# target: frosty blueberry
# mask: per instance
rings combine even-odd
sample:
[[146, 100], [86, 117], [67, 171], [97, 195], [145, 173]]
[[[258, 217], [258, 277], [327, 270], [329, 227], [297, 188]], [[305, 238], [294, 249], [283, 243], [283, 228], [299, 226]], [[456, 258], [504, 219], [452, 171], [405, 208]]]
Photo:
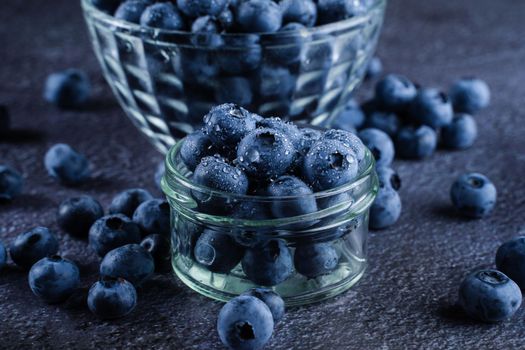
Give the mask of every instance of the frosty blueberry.
[[437, 146], [437, 134], [431, 127], [424, 125], [417, 127], [411, 127], [409, 126], [401, 128], [397, 134], [395, 140], [397, 154], [403, 158], [414, 159], [422, 159], [428, 157], [433, 154]]
[[23, 184], [23, 179], [20, 173], [12, 168], [6, 165], [0, 165], [0, 200], [4, 200], [7, 201], [11, 200], [17, 196], [22, 192]]
[[100, 275], [116, 278], [122, 278], [137, 286], [141, 284], [151, 277], [155, 269], [153, 257], [151, 255], [145, 248], [137, 244], [128, 244], [112, 250], [105, 255], [100, 265]]
[[63, 71], [54, 73], [48, 76], [45, 83], [44, 92], [44, 99], [48, 102], [53, 104], [60, 108], [77, 108], [83, 106], [88, 99], [91, 93], [91, 85], [88, 77], [83, 71], [76, 69], [68, 69]]
[[401, 123], [398, 117], [395, 113], [384, 112], [380, 111], [375, 111], [369, 114], [364, 125], [365, 128], [374, 128], [382, 131], [386, 133], [391, 137], [394, 137], [400, 127]]
[[378, 178], [379, 186], [385, 188], [389, 187], [396, 191], [398, 191], [401, 187], [401, 180], [397, 172], [391, 168], [387, 167], [376, 167], [376, 171]]
[[242, 268], [248, 279], [257, 284], [265, 286], [274, 286], [286, 280], [293, 273], [293, 264], [291, 252], [283, 240], [271, 240], [265, 244], [252, 249], [247, 249], [242, 260]]
[[180, 30], [184, 28], [184, 20], [180, 13], [174, 5], [170, 3], [156, 3], [146, 8], [140, 17], [140, 24], [143, 26], [156, 28], [168, 30]]
[[82, 196], [68, 199], [62, 202], [59, 206], [57, 214], [57, 221], [60, 228], [68, 233], [78, 237], [87, 237], [91, 226], [98, 219], [104, 215], [103, 209], [99, 202], [90, 196], [84, 195]]
[[57, 253], [59, 246], [58, 242], [55, 236], [48, 228], [42, 227], [37, 227], [33, 229], [17, 236], [9, 248], [11, 259], [19, 266], [28, 269], [39, 260], [47, 256], [53, 255]]
[[297, 271], [308, 278], [314, 278], [331, 272], [336, 268], [339, 260], [339, 257], [337, 252], [331, 243], [327, 242], [328, 243], [319, 243], [307, 245], [301, 245], [297, 246], [294, 256], [294, 264]]
[[256, 121], [252, 114], [243, 108], [233, 104], [229, 103], [213, 107], [210, 111], [204, 118], [204, 131], [210, 138], [216, 147], [222, 147], [231, 148], [235, 147], [240, 140], [256, 127]]
[[410, 80], [403, 76], [399, 75], [389, 74], [377, 83], [375, 87], [375, 101], [383, 108], [389, 111], [400, 111], [407, 107], [410, 102], [417, 96], [417, 90], [414, 84]]
[[137, 24], [140, 23], [141, 16], [146, 8], [152, 4], [152, 1], [148, 0], [126, 0], [118, 6], [115, 12], [114, 17], [122, 20]]
[[365, 146], [369, 148], [374, 157], [376, 161], [376, 166], [389, 166], [392, 162], [394, 158], [395, 152], [394, 145], [392, 141], [388, 135], [384, 132], [378, 129], [372, 128], [368, 128], [360, 131], [359, 136]]
[[154, 198], [149, 191], [139, 188], [132, 188], [119, 193], [113, 198], [108, 208], [108, 214], [122, 214], [127, 216], [131, 218], [133, 214], [139, 205]]
[[274, 323], [276, 323], [281, 320], [285, 313], [285, 305], [283, 299], [277, 293], [270, 289], [262, 288], [252, 288], [252, 289], [245, 291], [242, 295], [250, 296], [258, 298], [262, 301], [267, 305], [271, 312], [273, 317]]
[[307, 27], [313, 27], [317, 19], [317, 8], [315, 3], [311, 0], [283, 0], [280, 4], [283, 9], [283, 23], [299, 23]]
[[180, 10], [187, 16], [191, 18], [195, 18], [201, 16], [216, 16], [220, 14], [226, 7], [229, 1], [225, 0], [177, 0], [177, 5]]
[[109, 251], [121, 246], [131, 243], [140, 243], [141, 234], [139, 226], [127, 217], [121, 214], [114, 214], [112, 215], [104, 216], [96, 221], [89, 230], [89, 245], [95, 250], [99, 256], [103, 257]]
[[497, 269], [501, 271], [515, 282], [516, 282], [521, 289], [525, 289], [525, 237], [521, 236], [520, 237], [516, 237], [502, 244], [498, 249], [496, 255], [496, 263]]
[[332, 120], [331, 124], [331, 128], [344, 130], [350, 132], [355, 132], [355, 130], [361, 128], [365, 121], [365, 117], [364, 113], [359, 106], [355, 100], [351, 99], [345, 106], [343, 110]]
[[271, 182], [267, 189], [267, 193], [269, 196], [280, 197], [299, 197], [292, 200], [279, 200], [272, 203], [271, 208], [274, 217], [279, 218], [283, 218], [309, 214], [317, 211], [317, 205], [311, 189], [301, 180], [293, 176], [284, 175], [278, 178], [275, 181]]
[[80, 273], [78, 267], [72, 262], [59, 256], [53, 256], [44, 258], [40, 260], [32, 266], [28, 276], [30, 288], [34, 294], [43, 300], [48, 303], [55, 303], [63, 301], [69, 297], [78, 287], [80, 283]]
[[79, 153], [66, 144], [55, 144], [46, 152], [44, 159], [44, 164], [48, 174], [66, 185], [76, 185], [86, 181], [90, 176], [89, 162], [83, 154]]
[[464, 113], [475, 113], [482, 109], [487, 107], [490, 103], [490, 90], [486, 82], [480, 79], [474, 78], [464, 78], [455, 82], [450, 89], [449, 93], [454, 107], [455, 112]]
[[402, 207], [401, 200], [395, 189], [391, 187], [380, 187], [377, 195], [370, 209], [369, 226], [373, 229], [382, 229], [392, 225], [399, 219]]
[[452, 149], [463, 149], [471, 147], [477, 137], [477, 125], [473, 117], [468, 114], [456, 114], [453, 119], [452, 122], [441, 129], [441, 143], [446, 147]]
[[210, 271], [218, 273], [229, 273], [240, 261], [243, 254], [243, 249], [234, 241], [230, 235], [211, 230], [205, 230], [199, 238], [196, 243], [194, 251], [195, 260], [200, 264], [204, 266]]
[[241, 31], [249, 33], [266, 33], [275, 32], [282, 26], [282, 10], [278, 4], [270, 0], [248, 0], [240, 3], [239, 7], [237, 9], [237, 25]]
[[144, 233], [151, 234], [160, 234], [165, 236], [169, 236], [170, 230], [170, 208], [168, 203], [166, 200], [156, 199], [151, 199], [140, 204], [135, 211], [132, 218], [135, 223], [137, 223], [140, 228]]
[[418, 123], [430, 126], [435, 129], [448, 125], [452, 121], [453, 115], [452, 103], [446, 94], [436, 89], [428, 88], [420, 90], [414, 99], [411, 104], [411, 110], [412, 118]]
[[453, 204], [459, 212], [465, 216], [475, 218], [480, 218], [489, 214], [495, 205], [497, 197], [497, 190], [493, 183], [484, 175], [477, 173], [467, 173], [458, 177], [452, 185], [450, 193]]
[[112, 319], [122, 317], [130, 313], [135, 308], [137, 301], [137, 295], [135, 287], [129, 282], [120, 278], [103, 277], [100, 281], [95, 282], [91, 287], [88, 294], [87, 304], [91, 312], [101, 319]]

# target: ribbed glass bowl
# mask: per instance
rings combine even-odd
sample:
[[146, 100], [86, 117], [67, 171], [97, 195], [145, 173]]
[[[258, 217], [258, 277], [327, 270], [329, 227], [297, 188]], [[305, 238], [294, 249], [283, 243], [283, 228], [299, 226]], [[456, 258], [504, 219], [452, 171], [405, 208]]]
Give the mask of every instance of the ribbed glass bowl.
[[373, 54], [383, 21], [386, 0], [362, 0], [368, 7], [364, 14], [345, 20], [300, 31], [263, 34], [223, 34], [207, 35], [147, 28], [117, 19], [95, 8], [89, 0], [81, 0], [92, 43], [106, 79], [124, 110], [138, 128], [164, 153], [180, 138], [201, 126], [203, 116], [212, 106], [227, 102], [235, 103], [264, 116], [274, 115], [295, 121], [328, 125], [328, 119], [338, 114], [362, 79], [368, 62]]

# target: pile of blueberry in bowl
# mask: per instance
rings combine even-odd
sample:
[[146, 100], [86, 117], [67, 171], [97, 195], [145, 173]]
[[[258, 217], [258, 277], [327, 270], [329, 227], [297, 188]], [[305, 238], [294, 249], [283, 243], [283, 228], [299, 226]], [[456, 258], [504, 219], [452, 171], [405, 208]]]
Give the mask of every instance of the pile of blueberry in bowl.
[[160, 150], [165, 152], [181, 137], [201, 127], [202, 117], [211, 107], [223, 103], [236, 103], [263, 116], [278, 115], [286, 119], [319, 124], [342, 109], [362, 77], [375, 48], [383, 20], [386, 0], [356, 0], [352, 1], [330, 0], [283, 0], [278, 2], [271, 0], [185, 0], [160, 2], [151, 0], [81, 0], [94, 48], [108, 82], [126, 113]]
[[173, 267], [179, 278], [196, 291], [219, 300], [228, 300], [253, 287], [270, 287], [282, 296], [287, 305], [299, 305], [329, 298], [349, 288], [362, 277], [367, 263], [366, 241], [368, 232], [368, 213], [378, 188], [373, 156], [356, 135], [347, 131], [303, 128], [277, 118], [264, 118], [234, 104], [224, 104], [212, 108], [204, 118], [204, 127], [182, 139], [168, 153], [162, 187], [170, 203], [172, 219]]

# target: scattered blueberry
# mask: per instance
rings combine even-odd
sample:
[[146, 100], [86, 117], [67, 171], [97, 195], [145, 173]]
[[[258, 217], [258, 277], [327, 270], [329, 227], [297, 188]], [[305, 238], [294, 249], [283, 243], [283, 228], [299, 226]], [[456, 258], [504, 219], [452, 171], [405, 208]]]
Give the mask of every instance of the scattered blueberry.
[[339, 260], [339, 255], [331, 243], [326, 242], [324, 243], [319, 243], [307, 245], [298, 245], [295, 250], [294, 261], [295, 269], [301, 274], [309, 278], [314, 278], [331, 272], [337, 267]]
[[4, 135], [5, 134], [10, 130], [11, 126], [11, 120], [9, 112], [8, 107], [4, 105], [0, 105], [0, 135]]
[[487, 84], [482, 80], [474, 78], [465, 78], [457, 81], [453, 84], [449, 92], [454, 108], [454, 112], [473, 114], [486, 107], [490, 104], [490, 90]]
[[319, 25], [335, 22], [361, 14], [365, 11], [360, 1], [331, 0], [317, 0], [318, 21]]
[[264, 286], [274, 286], [286, 280], [293, 273], [293, 264], [291, 252], [283, 240], [271, 240], [264, 245], [251, 249], [247, 249], [242, 260], [242, 268], [248, 279], [257, 284]]
[[395, 139], [397, 152], [400, 157], [410, 159], [422, 159], [428, 157], [433, 154], [437, 146], [437, 134], [431, 127], [424, 125], [417, 127], [412, 127], [408, 126], [400, 129]]
[[300, 140], [298, 143], [299, 147], [296, 147], [301, 156], [305, 156], [308, 152], [311, 147], [323, 136], [322, 132], [318, 130], [310, 128], [301, 128], [300, 131]]
[[435, 129], [448, 125], [452, 121], [453, 115], [452, 103], [446, 94], [436, 89], [430, 88], [425, 88], [419, 90], [411, 105], [411, 114], [413, 119], [418, 123], [430, 126]]
[[317, 206], [315, 198], [312, 191], [309, 186], [299, 179], [293, 176], [286, 175], [278, 178], [274, 181], [271, 182], [267, 189], [267, 195], [275, 197], [295, 197], [294, 199], [286, 200], [282, 200], [282, 199], [272, 202], [271, 209], [275, 218], [288, 218], [313, 213], [317, 211]]
[[52, 256], [43, 258], [37, 262], [31, 267], [28, 278], [30, 287], [33, 293], [47, 303], [57, 303], [66, 300], [78, 287], [80, 283], [80, 273], [78, 267], [72, 262], [59, 256]]
[[365, 128], [373, 128], [378, 129], [386, 133], [391, 137], [394, 137], [398, 131], [400, 127], [401, 123], [397, 115], [394, 113], [379, 111], [379, 110], [373, 112], [368, 116], [364, 125]]
[[522, 300], [522, 294], [517, 284], [501, 272], [494, 270], [482, 270], [470, 274], [464, 279], [460, 286], [459, 293], [459, 302], [463, 309], [471, 317], [486, 322], [498, 322], [510, 318], [517, 310], [521, 304]]
[[7, 252], [5, 246], [0, 241], [0, 271], [7, 263]]
[[84, 105], [91, 93], [91, 85], [88, 76], [83, 71], [76, 69], [68, 69], [63, 71], [54, 73], [48, 76], [44, 88], [44, 99], [48, 102], [53, 104], [60, 108], [66, 109], [71, 108], [78, 108]]
[[71, 198], [64, 201], [58, 206], [57, 220], [59, 227], [64, 231], [72, 235], [79, 237], [87, 237], [90, 229], [94, 222], [104, 215], [103, 209], [99, 202], [90, 196], [84, 195], [83, 196]]
[[391, 168], [387, 167], [377, 167], [376, 170], [380, 187], [384, 188], [388, 187], [394, 189], [392, 190], [398, 191], [401, 187], [401, 180], [397, 172]]
[[143, 26], [162, 29], [167, 30], [180, 30], [184, 28], [184, 20], [183, 18], [175, 6], [171, 3], [156, 3], [146, 8], [140, 17], [140, 24]]
[[[217, 48], [223, 44], [222, 40], [219, 34], [220, 30], [219, 25], [215, 19], [209, 16], [203, 16], [197, 18], [192, 24], [191, 29], [191, 33], [195, 34], [191, 38], [192, 43], [196, 46], [205, 47], [211, 49]], [[226, 102], [232, 102], [231, 100]]]
[[388, 187], [380, 187], [377, 195], [370, 209], [369, 220], [369, 226], [373, 229], [382, 229], [392, 225], [399, 219], [401, 213], [402, 205], [399, 195], [394, 188]]
[[359, 136], [366, 147], [370, 150], [374, 157], [376, 162], [376, 166], [389, 166], [392, 162], [394, 158], [395, 152], [394, 145], [388, 134], [378, 129], [372, 128], [368, 128], [360, 131]]
[[151, 199], [140, 204], [135, 211], [133, 215], [133, 221], [138, 224], [140, 228], [144, 233], [151, 234], [157, 233], [166, 236], [164, 237], [169, 237], [170, 233], [170, 208], [168, 203], [166, 200], [156, 199]]
[[229, 1], [225, 0], [177, 0], [177, 5], [180, 10], [187, 16], [191, 18], [196, 18], [196, 17], [209, 15], [210, 16], [216, 16], [220, 14], [226, 7]]
[[152, 234], [147, 236], [142, 240], [141, 245], [144, 248], [151, 254], [154, 260], [155, 268], [155, 272], [164, 272], [170, 270], [171, 257], [171, 253], [170, 242], [168, 238], [162, 235], [158, 234]]
[[416, 86], [409, 80], [405, 77], [400, 75], [389, 74], [377, 83], [375, 87], [375, 100], [378, 105], [388, 111], [396, 112], [405, 109], [413, 100], [417, 94]]
[[9, 248], [10, 256], [14, 263], [26, 269], [28, 269], [35, 263], [44, 257], [56, 254], [59, 248], [59, 244], [54, 234], [48, 229], [44, 227], [36, 227], [29, 231], [18, 235]]
[[122, 278], [132, 283], [133, 285], [138, 286], [148, 279], [153, 273], [155, 268], [153, 258], [147, 250], [138, 244], [128, 244], [112, 250], [105, 255], [100, 265], [100, 275], [116, 278]]
[[89, 162], [85, 156], [79, 153], [66, 144], [55, 144], [46, 152], [44, 159], [44, 164], [49, 175], [57, 179], [61, 182], [67, 185], [75, 185], [86, 181], [90, 176]]
[[283, 300], [278, 293], [270, 289], [264, 288], [253, 288], [248, 290], [240, 295], [254, 297], [264, 302], [268, 307], [271, 311], [274, 323], [276, 323], [281, 320], [285, 313], [285, 304]]
[[141, 238], [141, 234], [139, 226], [127, 217], [121, 214], [115, 214], [111, 215], [105, 216], [96, 221], [89, 230], [89, 245], [96, 251], [98, 255], [102, 257], [115, 248], [132, 243], [139, 243]]
[[23, 179], [20, 173], [8, 166], [4, 165], [0, 165], [0, 200], [7, 201], [11, 200], [17, 196], [22, 192], [23, 184]]
[[122, 317], [128, 314], [135, 308], [137, 300], [137, 294], [134, 286], [129, 282], [121, 278], [111, 278], [105, 277], [94, 283], [89, 290], [87, 302], [89, 308], [93, 314], [102, 319], [113, 319]]
[[370, 60], [367, 66], [367, 68], [365, 74], [365, 79], [373, 79], [380, 75], [383, 71], [383, 67], [382, 62], [379, 57], [375, 56], [370, 59]]
[[253, 98], [253, 94], [250, 82], [249, 80], [243, 77], [239, 76], [234, 76], [230, 77], [225, 77], [220, 79], [220, 83], [216, 90], [215, 94], [215, 98], [217, 102], [222, 103], [231, 102], [237, 104], [241, 106], [247, 106], [252, 103]]
[[466, 173], [457, 178], [451, 189], [451, 197], [453, 205], [458, 209], [460, 213], [468, 217], [476, 218], [480, 218], [489, 214], [495, 205], [497, 197], [497, 190], [493, 183], [484, 175], [477, 173]]
[[504, 243], [498, 248], [496, 256], [496, 266], [498, 270], [502, 272], [514, 281], [521, 289], [525, 289], [525, 237], [522, 236], [516, 237]]
[[256, 121], [252, 114], [243, 108], [231, 103], [227, 103], [212, 108], [208, 114], [204, 118], [204, 131], [210, 138], [215, 146], [222, 148], [234, 148], [240, 140], [256, 127]]
[[241, 31], [249, 33], [265, 33], [276, 32], [282, 26], [282, 10], [278, 4], [270, 0], [248, 0], [241, 2], [237, 10], [237, 25]]
[[317, 19], [317, 8], [315, 2], [311, 0], [284, 0], [279, 3], [283, 10], [283, 22], [287, 24], [290, 23], [299, 23], [307, 27], [313, 27]]
[[444, 146], [451, 149], [463, 149], [471, 147], [477, 137], [477, 126], [473, 117], [468, 114], [456, 114], [450, 124], [441, 129], [441, 141]]
[[234, 16], [232, 11], [228, 8], [225, 8], [217, 17], [217, 19], [220, 24], [221, 28], [226, 31], [233, 29], [234, 23]]
[[153, 1], [147, 0], [126, 0], [120, 4], [115, 12], [114, 16], [115, 18], [133, 23], [139, 24], [141, 20], [141, 16], [147, 7], [151, 5]]
[[229, 273], [241, 260], [243, 254], [243, 250], [233, 239], [229, 234], [222, 233], [212, 230], [206, 229], [199, 238], [196, 243], [194, 251], [195, 260], [200, 264], [204, 266], [210, 271], [218, 273]]
[[365, 116], [363, 112], [357, 104], [354, 99], [351, 99], [345, 106], [343, 110], [335, 117], [331, 123], [331, 127], [335, 129], [339, 129], [344, 130], [348, 132], [355, 132], [355, 130], [361, 128], [365, 121]]
[[223, 344], [231, 349], [240, 350], [257, 350], [262, 349], [269, 340], [273, 332], [274, 322], [271, 311], [264, 302], [255, 297], [244, 295], [233, 298], [224, 305], [220, 311], [217, 323], [217, 328], [219, 336]]
[[122, 214], [127, 216], [131, 218], [139, 205], [154, 198], [147, 190], [139, 188], [135, 188], [133, 189], [129, 189], [119, 193], [113, 198], [108, 208], [108, 214]]

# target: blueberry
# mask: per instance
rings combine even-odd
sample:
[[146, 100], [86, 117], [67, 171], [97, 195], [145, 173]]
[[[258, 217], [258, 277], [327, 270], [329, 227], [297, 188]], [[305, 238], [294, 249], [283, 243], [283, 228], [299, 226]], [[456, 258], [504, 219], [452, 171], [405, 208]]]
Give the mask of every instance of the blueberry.
[[454, 112], [473, 114], [486, 107], [490, 104], [490, 90], [487, 84], [482, 80], [474, 78], [465, 78], [457, 81], [453, 84], [449, 92], [454, 108]]
[[276, 323], [281, 320], [285, 313], [285, 304], [283, 300], [279, 294], [270, 289], [264, 288], [253, 288], [248, 290], [241, 294], [243, 296], [249, 296], [254, 297], [264, 302], [268, 307], [271, 311], [274, 323]]
[[441, 141], [444, 146], [451, 149], [463, 149], [471, 147], [477, 137], [477, 126], [473, 117], [467, 114], [456, 114], [450, 124], [441, 129]]
[[361, 128], [365, 121], [365, 116], [363, 112], [357, 104], [352, 98], [345, 106], [343, 110], [331, 121], [331, 127], [335, 129], [340, 129], [349, 132], [355, 132], [355, 130]]
[[242, 267], [244, 272], [248, 279], [257, 284], [264, 286], [274, 286], [286, 280], [293, 273], [293, 264], [291, 252], [283, 240], [271, 240], [263, 245], [252, 249], [247, 249], [242, 260]]
[[133, 189], [129, 189], [119, 193], [113, 198], [108, 208], [109, 214], [122, 214], [127, 216], [131, 218], [138, 207], [142, 203], [153, 199], [153, 196], [147, 190], [139, 188], [135, 188]]
[[398, 117], [395, 113], [384, 112], [382, 111], [374, 111], [368, 116], [364, 125], [365, 128], [373, 128], [378, 129], [386, 133], [391, 137], [394, 137], [398, 131], [400, 127], [401, 123]]
[[457, 178], [453, 185], [450, 192], [453, 205], [465, 216], [475, 218], [480, 218], [489, 214], [495, 205], [497, 197], [497, 190], [493, 183], [484, 175], [477, 173], [466, 173]]
[[10, 114], [8, 108], [4, 105], [0, 105], [0, 135], [4, 135], [5, 134], [10, 130], [11, 126], [11, 121]]
[[131, 243], [139, 243], [141, 238], [141, 234], [139, 226], [127, 217], [121, 214], [115, 214], [111, 215], [105, 216], [96, 221], [89, 230], [89, 245], [96, 251], [98, 255], [102, 257], [115, 248]]
[[337, 267], [339, 260], [339, 256], [332, 244], [327, 242], [325, 243], [319, 243], [307, 245], [300, 245], [296, 247], [294, 258], [295, 269], [301, 274], [308, 278], [313, 278], [330, 273], [332, 271]]
[[67, 185], [75, 185], [86, 181], [90, 176], [89, 162], [85, 156], [79, 153], [68, 145], [66, 144], [55, 144], [46, 152], [44, 159], [44, 165], [49, 175], [57, 179], [61, 182]]
[[423, 125], [416, 128], [408, 126], [401, 128], [395, 138], [396, 150], [400, 157], [410, 159], [422, 159], [433, 154], [437, 146], [437, 134], [430, 126]]
[[144, 233], [151, 234], [157, 233], [166, 236], [164, 237], [169, 237], [170, 233], [170, 209], [169, 204], [166, 200], [158, 199], [151, 199], [140, 204], [135, 211], [133, 215], [133, 221], [138, 224], [140, 228]]
[[102, 11], [111, 14], [115, 13], [114, 12], [120, 4], [122, 0], [92, 0], [92, 4], [97, 8]]
[[462, 282], [459, 289], [459, 302], [463, 309], [471, 317], [486, 322], [498, 322], [510, 318], [517, 310], [521, 304], [522, 300], [522, 294], [517, 284], [501, 272], [494, 270], [482, 270], [469, 274]]
[[278, 178], [275, 181], [271, 182], [267, 189], [267, 195], [274, 197], [299, 197], [292, 200], [279, 200], [272, 203], [271, 209], [275, 218], [286, 218], [313, 213], [317, 211], [317, 206], [315, 198], [312, 191], [309, 186], [299, 179], [293, 176], [286, 175]]
[[401, 213], [402, 205], [399, 195], [394, 188], [388, 187], [380, 187], [376, 197], [370, 209], [369, 224], [370, 228], [375, 229], [382, 229], [392, 225], [399, 219]]
[[231, 349], [240, 350], [257, 350], [262, 349], [269, 340], [273, 332], [274, 323], [271, 311], [264, 302], [255, 297], [243, 295], [232, 299], [221, 308], [217, 323], [217, 329], [221, 340], [224, 345]]
[[138, 244], [128, 244], [112, 250], [105, 255], [100, 265], [100, 275], [116, 278], [122, 278], [137, 286], [141, 284], [151, 277], [155, 269], [153, 257], [151, 255], [146, 249]]
[[[294, 63], [300, 61], [302, 49], [307, 38], [305, 33], [306, 27], [299, 23], [289, 23], [279, 29], [278, 33], [283, 33], [283, 35], [279, 35], [268, 37], [265, 42], [265, 47], [266, 49], [265, 54], [275, 65], [289, 65]], [[289, 34], [284, 32], [291, 32]]]
[[141, 16], [147, 7], [151, 5], [153, 1], [147, 0], [126, 0], [119, 5], [115, 12], [114, 16], [115, 18], [133, 23], [140, 24]]
[[184, 28], [184, 20], [183, 18], [175, 6], [171, 3], [157, 3], [147, 7], [140, 16], [140, 24], [143, 26], [162, 29], [167, 30], [180, 30]]
[[226, 8], [217, 16], [217, 20], [224, 31], [227, 31], [233, 28], [234, 24], [234, 16], [232, 11], [228, 8]]
[[220, 14], [227, 6], [228, 2], [227, 0], [177, 0], [177, 5], [180, 10], [187, 16], [191, 18], [196, 18], [196, 17], [209, 15], [210, 16], [216, 16]]
[[413, 120], [420, 124], [427, 125], [435, 129], [448, 125], [452, 121], [453, 115], [452, 103], [446, 94], [436, 89], [430, 88], [426, 88], [418, 91], [418, 93], [411, 103], [411, 113]]
[[231, 102], [241, 106], [247, 106], [251, 104], [253, 99], [253, 94], [250, 82], [249, 80], [243, 77], [239, 76], [233, 76], [231, 77], [224, 77], [219, 80], [219, 85], [216, 90], [215, 94], [215, 98], [217, 102], [222, 103]]
[[309, 149], [319, 140], [321, 139], [323, 135], [321, 131], [315, 129], [309, 128], [301, 128], [300, 131], [300, 138], [298, 150], [301, 155], [304, 156], [308, 153]]
[[233, 149], [242, 138], [256, 127], [256, 120], [251, 113], [243, 108], [231, 103], [214, 106], [204, 118], [204, 131], [210, 138], [215, 146], [219, 148], [226, 148]]
[[128, 314], [135, 308], [137, 300], [137, 295], [135, 287], [129, 282], [121, 278], [111, 278], [105, 277], [93, 284], [90, 289], [88, 294], [87, 303], [89, 308], [93, 314], [102, 319], [113, 319], [122, 317]]
[[258, 93], [262, 99], [286, 99], [290, 97], [294, 91], [295, 87], [295, 76], [286, 68], [268, 65], [264, 65], [258, 73], [257, 79]]
[[239, 28], [242, 32], [251, 33], [269, 33], [278, 31], [282, 24], [282, 10], [278, 4], [270, 0], [248, 0], [241, 2], [237, 9], [237, 16], [236, 21]]
[[84, 105], [91, 93], [91, 85], [88, 77], [83, 71], [76, 69], [68, 69], [63, 71], [54, 73], [48, 76], [45, 83], [44, 92], [44, 99], [48, 102], [53, 104], [58, 107], [63, 109], [78, 108]]
[[320, 25], [334, 22], [359, 15], [363, 13], [365, 9], [363, 7], [360, 1], [332, 0], [318, 0], [317, 3], [318, 21], [317, 21]]
[[[201, 91], [205, 88], [210, 89], [215, 86], [211, 83], [214, 79], [216, 79], [219, 73], [219, 69], [215, 55], [211, 51], [205, 50], [200, 50], [196, 48], [186, 48], [182, 47], [175, 65], [175, 73], [184, 81], [187, 92], [196, 93], [196, 96], [188, 96], [188, 98], [193, 98], [198, 103], [202, 103], [203, 100], [210, 98], [209, 94], [207, 90]], [[198, 116], [195, 120], [202, 118], [202, 114], [199, 111]], [[205, 104], [207, 109], [209, 108], [207, 104]]]
[[9, 248], [11, 258], [15, 264], [24, 268], [28, 269], [35, 263], [44, 257], [56, 254], [59, 248], [59, 244], [54, 234], [48, 229], [44, 227], [36, 227], [29, 231], [18, 235]]
[[170, 241], [166, 237], [159, 234], [154, 234], [146, 236], [142, 241], [140, 245], [144, 248], [150, 253], [154, 260], [155, 268], [155, 272], [162, 272], [169, 271], [170, 267], [171, 258], [171, 254]]
[[331, 129], [324, 133], [322, 139], [325, 140], [336, 140], [343, 143], [354, 151], [357, 160], [360, 168], [364, 165], [362, 162], [365, 158], [366, 154], [366, 148], [360, 138], [353, 133], [347, 131], [335, 129]]
[[197, 18], [192, 24], [191, 28], [191, 32], [194, 34], [191, 39], [192, 43], [196, 46], [207, 47], [205, 48], [211, 49], [216, 48], [222, 45], [222, 40], [219, 34], [220, 30], [219, 26], [215, 19], [209, 16], [203, 16]]
[[239, 144], [237, 151], [237, 159], [240, 167], [244, 170], [246, 174], [255, 178], [266, 179], [274, 178], [283, 174], [288, 170], [295, 160], [296, 152], [290, 139], [284, 134], [279, 131], [267, 128], [259, 128], [251, 132], [243, 138]]
[[401, 180], [397, 172], [391, 168], [387, 167], [377, 167], [376, 170], [379, 182], [379, 186], [383, 188], [391, 188], [397, 192], [401, 187]]
[[229, 234], [222, 233], [212, 230], [206, 229], [198, 239], [194, 251], [195, 260], [212, 272], [219, 273], [229, 273], [240, 261], [243, 254], [243, 250], [233, 239]]
[[319, 191], [331, 189], [347, 183], [353, 180], [358, 175], [358, 161], [356, 155], [352, 149], [343, 143], [336, 140], [322, 139], [313, 145], [305, 157], [303, 167], [303, 175], [309, 183], [314, 189]]
[[254, 70], [260, 65], [262, 58], [262, 50], [259, 41], [259, 35], [252, 35], [246, 34], [244, 35], [237, 35], [227, 36], [223, 38], [224, 42], [224, 49], [220, 50], [214, 57], [222, 70], [229, 74], [241, 75]]
[[375, 56], [370, 59], [370, 60], [367, 66], [365, 74], [365, 79], [372, 79], [378, 76], [382, 73], [383, 69], [382, 61], [381, 61], [379, 57]]
[[0, 241], [0, 271], [7, 263], [7, 252], [5, 246]]
[[394, 145], [388, 134], [378, 129], [373, 128], [369, 128], [361, 131], [359, 135], [364, 145], [370, 150], [374, 157], [376, 162], [376, 166], [389, 166], [392, 162], [394, 158], [395, 152]]
[[47, 303], [57, 303], [66, 300], [78, 287], [80, 283], [80, 273], [78, 267], [72, 262], [59, 256], [52, 256], [43, 258], [37, 262], [31, 267], [28, 278], [30, 287], [33, 293]]
[[515, 282], [516, 282], [521, 289], [525, 289], [525, 237], [521, 236], [520, 237], [516, 237], [504, 243], [498, 248], [496, 256], [496, 263], [497, 269], [501, 271]]
[[205, 134], [200, 130], [198, 130], [184, 137], [180, 150], [180, 155], [182, 160], [189, 170], [194, 171], [197, 165], [199, 164], [203, 157], [211, 155], [215, 152], [211, 139]]
[[287, 122], [277, 117], [272, 117], [270, 118], [264, 118], [260, 120], [256, 124], [258, 128], [266, 128], [273, 129], [279, 131], [285, 135], [291, 142], [296, 148], [299, 148], [303, 137], [302, 133], [298, 127], [294, 124], [290, 122]]
[[396, 112], [405, 109], [413, 100], [417, 94], [417, 88], [412, 82], [405, 77], [400, 75], [389, 74], [377, 83], [375, 87], [375, 102], [381, 107], [388, 111]]
[[11, 200], [17, 196], [22, 192], [23, 184], [23, 179], [20, 173], [8, 166], [4, 165], [0, 165], [0, 200], [8, 201]]
[[72, 235], [79, 237], [87, 237], [89, 232], [90, 228], [97, 219], [101, 218], [104, 214], [103, 209], [99, 202], [90, 196], [84, 195], [83, 196], [71, 198], [64, 201], [58, 207], [57, 219], [59, 227], [64, 231]]
[[307, 27], [313, 27], [317, 19], [317, 8], [315, 3], [311, 0], [284, 0], [279, 3], [283, 10], [283, 23], [290, 23], [294, 22], [299, 23]]

